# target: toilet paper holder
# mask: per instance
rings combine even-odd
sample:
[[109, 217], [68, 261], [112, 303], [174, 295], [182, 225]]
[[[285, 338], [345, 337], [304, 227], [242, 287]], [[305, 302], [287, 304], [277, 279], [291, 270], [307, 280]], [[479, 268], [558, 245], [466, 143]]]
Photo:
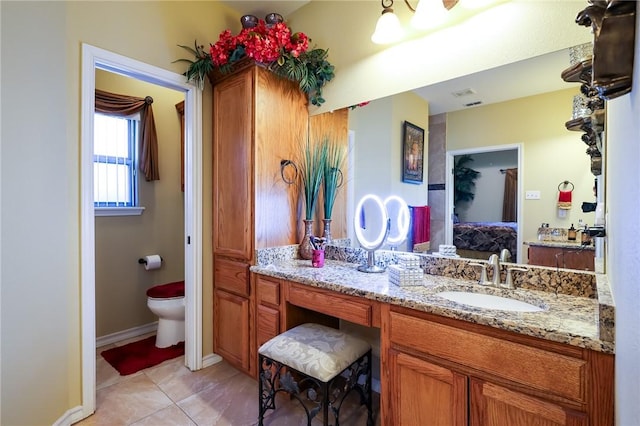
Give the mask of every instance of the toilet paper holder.
[[[138, 261], [139, 264], [147, 264], [147, 260], [143, 258], [139, 258]], [[164, 259], [161, 257], [160, 258], [160, 259], [163, 263]]]

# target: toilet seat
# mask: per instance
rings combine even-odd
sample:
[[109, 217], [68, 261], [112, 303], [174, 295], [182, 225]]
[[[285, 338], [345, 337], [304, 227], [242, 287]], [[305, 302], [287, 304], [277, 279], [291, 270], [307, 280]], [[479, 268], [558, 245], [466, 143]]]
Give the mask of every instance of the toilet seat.
[[160, 285], [155, 286], [147, 290], [146, 294], [149, 298], [158, 299], [168, 299], [184, 297], [185, 294], [184, 281], [178, 281], [171, 283]]

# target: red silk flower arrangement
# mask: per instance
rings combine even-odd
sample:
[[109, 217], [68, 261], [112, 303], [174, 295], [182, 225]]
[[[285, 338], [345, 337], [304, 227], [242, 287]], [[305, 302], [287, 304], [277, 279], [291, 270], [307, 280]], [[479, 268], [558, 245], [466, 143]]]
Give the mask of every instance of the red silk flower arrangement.
[[322, 97], [322, 89], [334, 76], [334, 66], [327, 61], [328, 51], [316, 48], [309, 50], [310, 39], [302, 32], [293, 32], [283, 21], [268, 26], [261, 18], [256, 25], [250, 28], [244, 28], [235, 36], [228, 30], [224, 30], [216, 43], [211, 45], [208, 52], [196, 42], [195, 49], [185, 46], [180, 46], [192, 52], [197, 57], [195, 61], [185, 59], [177, 60], [191, 63], [185, 74], [188, 80], [194, 80], [202, 89], [206, 75], [215, 68], [224, 73], [232, 72], [234, 63], [246, 57], [266, 66], [269, 70], [280, 76], [299, 83], [300, 89], [307, 94], [311, 103], [318, 106], [326, 101]]

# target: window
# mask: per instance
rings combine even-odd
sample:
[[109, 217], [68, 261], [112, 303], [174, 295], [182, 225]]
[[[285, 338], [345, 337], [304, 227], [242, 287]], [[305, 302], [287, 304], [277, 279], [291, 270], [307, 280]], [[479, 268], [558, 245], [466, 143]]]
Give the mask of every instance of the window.
[[96, 113], [94, 119], [94, 204], [97, 215], [128, 214], [140, 214], [141, 210], [131, 212], [130, 208], [138, 207], [136, 145], [139, 121], [137, 117], [126, 117], [114, 116]]

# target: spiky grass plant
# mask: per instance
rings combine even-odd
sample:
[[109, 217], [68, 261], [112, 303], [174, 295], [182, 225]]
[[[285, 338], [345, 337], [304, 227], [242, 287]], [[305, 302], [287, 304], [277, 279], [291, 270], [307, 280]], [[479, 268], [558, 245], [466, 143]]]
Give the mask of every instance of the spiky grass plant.
[[324, 219], [332, 219], [332, 211], [334, 206], [338, 188], [341, 186], [343, 178], [341, 169], [346, 155], [346, 147], [338, 142], [325, 137], [322, 144], [325, 154], [325, 158], [323, 174], [324, 211]]
[[323, 144], [313, 143], [308, 137], [302, 152], [300, 166], [300, 172], [305, 202], [305, 220], [313, 220], [313, 217], [318, 194], [322, 183], [326, 154], [326, 150]]

